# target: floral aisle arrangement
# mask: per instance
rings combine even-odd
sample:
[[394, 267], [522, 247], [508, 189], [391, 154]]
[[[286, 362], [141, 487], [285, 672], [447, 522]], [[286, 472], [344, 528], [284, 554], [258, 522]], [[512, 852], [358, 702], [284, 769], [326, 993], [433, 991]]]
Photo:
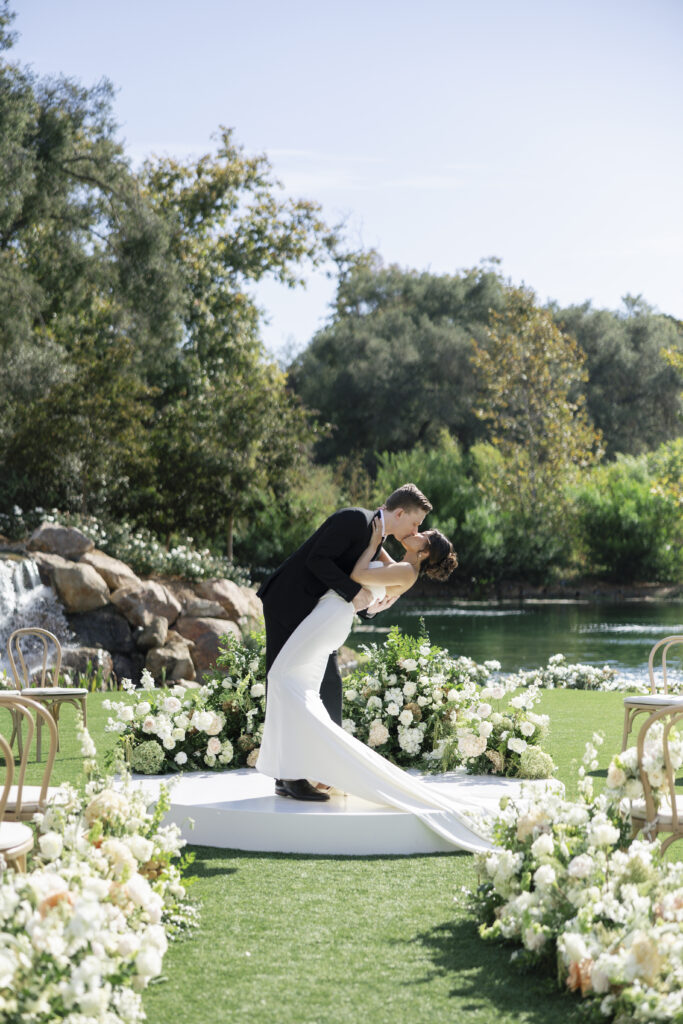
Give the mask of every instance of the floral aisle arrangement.
[[565, 688], [607, 691], [633, 689], [635, 684], [620, 677], [616, 670], [606, 665], [601, 667], [577, 663], [571, 665], [563, 654], [559, 653], [549, 658], [548, 663], [545, 667], [529, 670], [522, 670], [507, 677], [507, 681], [515, 688], [531, 687], [538, 688]]
[[[465, 657], [454, 659], [445, 651], [432, 643], [424, 631], [417, 638], [403, 634], [398, 627], [392, 627], [385, 644], [365, 646], [366, 661], [344, 682], [343, 727], [395, 763], [405, 766], [418, 765], [435, 770], [446, 770], [463, 765], [470, 771], [529, 777], [546, 777], [554, 771], [553, 761], [537, 746], [548, 726], [547, 716], [536, 715], [530, 710], [538, 699], [536, 691], [512, 698], [507, 705], [502, 702], [512, 692], [509, 683], [493, 681], [493, 674], [500, 671], [500, 663], [492, 661], [479, 665]], [[488, 700], [495, 700], [500, 707], [496, 708]]]
[[[663, 735], [666, 722], [656, 722], [648, 729], [643, 749], [642, 766], [646, 772], [656, 810], [664, 804], [671, 808], [670, 794], [663, 751]], [[633, 746], [613, 756], [608, 769], [606, 784], [614, 800], [644, 801], [644, 791], [639, 772], [637, 747]], [[683, 734], [673, 727], [669, 732], [668, 745], [674, 777], [683, 765]]]
[[111, 1024], [134, 1024], [145, 1019], [140, 994], [152, 979], [160, 975], [169, 937], [196, 924], [195, 910], [187, 900], [181, 872], [187, 861], [178, 860], [183, 843], [176, 826], [159, 825], [169, 803], [164, 793], [152, 814], [141, 791], [133, 789], [125, 773], [120, 784], [98, 772], [94, 761], [95, 749], [89, 734], [82, 729], [81, 740], [89, 779], [82, 794], [68, 784], [60, 786], [57, 798], [43, 815], [36, 815], [38, 841], [25, 874], [5, 869], [0, 877], [0, 1015], [3, 1020], [50, 1024], [57, 1020], [72, 1024], [102, 1021]]
[[534, 712], [533, 708], [540, 698], [538, 690], [532, 687], [525, 693], [512, 695], [515, 687], [507, 680], [489, 684], [460, 704], [454, 720], [454, 733], [443, 742], [440, 749], [442, 766], [446, 769], [463, 765], [472, 774], [499, 774], [509, 777], [533, 779], [548, 778], [554, 774], [555, 766], [551, 758], [540, 746], [548, 735], [549, 717]]
[[133, 771], [148, 774], [159, 774], [182, 770], [252, 766], [256, 763], [265, 714], [265, 650], [261, 635], [256, 634], [248, 646], [232, 636], [222, 637], [216, 669], [205, 677], [200, 687], [178, 685], [156, 689], [150, 673], [143, 672], [140, 690], [134, 690], [127, 681], [123, 687], [131, 693], [132, 701], [105, 701], [104, 705], [111, 713], [105, 729], [118, 734], [120, 745]]
[[[519, 962], [543, 964], [571, 990], [590, 1000], [591, 1019], [612, 1018], [624, 1023], [683, 1020], [683, 863], [662, 862], [658, 843], [630, 842], [628, 804], [611, 791], [596, 797], [583, 767], [580, 771], [580, 798], [573, 803], [554, 793], [529, 790], [519, 801], [501, 801], [501, 813], [491, 830], [500, 852], [478, 857], [483, 884], [469, 897], [480, 922], [480, 934], [484, 939], [508, 941], [518, 946], [511, 956]], [[588, 767], [597, 768], [596, 752], [602, 737], [596, 734], [583, 759]]]
[[394, 625], [383, 645], [371, 644], [362, 648], [365, 658], [362, 665], [345, 679], [343, 691], [343, 725], [346, 730], [397, 764], [411, 765], [430, 755], [451, 729], [455, 712], [464, 692], [475, 693], [500, 666], [494, 662], [481, 666], [466, 658], [452, 659], [444, 649], [432, 644], [424, 631], [417, 637], [406, 635]]

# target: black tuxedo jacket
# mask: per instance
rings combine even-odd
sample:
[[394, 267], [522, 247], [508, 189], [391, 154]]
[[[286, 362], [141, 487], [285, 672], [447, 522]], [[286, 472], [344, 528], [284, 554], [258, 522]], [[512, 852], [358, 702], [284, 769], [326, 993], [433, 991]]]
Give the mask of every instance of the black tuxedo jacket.
[[331, 515], [305, 543], [284, 561], [261, 586], [257, 595], [262, 599], [266, 613], [292, 632], [312, 610], [320, 598], [328, 589], [333, 589], [347, 601], [352, 601], [362, 586], [349, 578], [357, 560], [370, 541], [371, 523], [377, 513], [358, 507], [343, 509]]

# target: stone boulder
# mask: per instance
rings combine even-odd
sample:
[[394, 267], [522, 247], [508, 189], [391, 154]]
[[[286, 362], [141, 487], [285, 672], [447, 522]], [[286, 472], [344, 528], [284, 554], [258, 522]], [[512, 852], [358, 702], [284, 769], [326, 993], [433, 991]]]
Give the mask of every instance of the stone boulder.
[[241, 640], [241, 632], [238, 625], [233, 620], [212, 618], [202, 618], [187, 616], [182, 616], [176, 623], [176, 631], [194, 644], [192, 655], [194, 665], [198, 673], [202, 673], [214, 665], [218, 654], [218, 643], [221, 636], [231, 633]]
[[131, 568], [121, 561], [108, 555], [99, 549], [95, 548], [82, 555], [79, 561], [92, 566], [103, 578], [110, 590], [114, 591], [127, 583], [141, 584], [141, 581]]
[[160, 616], [168, 620], [169, 625], [173, 624], [182, 610], [182, 606], [170, 590], [158, 582], [150, 580], [138, 584], [132, 583], [127, 583], [113, 592], [111, 596], [111, 600], [125, 616], [132, 625], [145, 627], [151, 624], [154, 617]]
[[84, 612], [103, 607], [109, 603], [109, 590], [101, 576], [90, 566], [71, 562], [68, 566], [56, 566], [52, 571], [53, 584], [60, 599], [68, 612]]
[[162, 647], [153, 648], [148, 651], [145, 666], [150, 672], [156, 681], [160, 681], [162, 677], [168, 680], [188, 679], [193, 680], [197, 678], [191, 654], [191, 650], [194, 645], [175, 631], [171, 631], [168, 635], [166, 642]]
[[243, 591], [249, 588], [242, 588], [232, 581], [227, 579], [219, 579], [217, 580], [206, 580], [199, 582], [196, 586], [196, 591], [199, 596], [221, 605], [231, 620], [237, 622], [250, 615], [252, 606], [248, 598]]
[[77, 561], [84, 554], [94, 548], [94, 542], [77, 528], [48, 523], [43, 523], [33, 533], [26, 544], [29, 551], [38, 551], [56, 554], [73, 561]]
[[147, 650], [153, 647], [163, 647], [167, 640], [169, 629], [168, 620], [162, 616], [153, 616], [150, 623], [146, 626], [140, 627], [135, 636], [135, 640], [138, 648], [142, 650]]
[[73, 565], [73, 561], [66, 559], [59, 555], [43, 552], [36, 551], [31, 553], [31, 557], [37, 566], [42, 585], [50, 586], [54, 586], [54, 581], [53, 576], [55, 568], [69, 568]]
[[183, 612], [183, 616], [198, 618], [208, 618], [228, 620], [228, 615], [224, 608], [219, 603], [203, 598], [195, 598], [194, 601], [188, 602], [185, 607]]
[[261, 599], [257, 596], [256, 589], [244, 586], [240, 588], [243, 595], [246, 600], [248, 607], [247, 617], [256, 622], [263, 620], [263, 607]]
[[67, 671], [72, 677], [74, 685], [80, 685], [77, 677], [86, 673], [89, 665], [92, 672], [96, 672], [101, 666], [103, 679], [108, 682], [112, 674], [113, 668], [113, 660], [111, 654], [106, 650], [96, 647], [64, 648], [62, 659], [62, 671]]
[[87, 612], [73, 613], [67, 616], [69, 626], [81, 644], [88, 647], [101, 647], [113, 653], [132, 654], [135, 650], [135, 643], [131, 627], [126, 618], [113, 604]]

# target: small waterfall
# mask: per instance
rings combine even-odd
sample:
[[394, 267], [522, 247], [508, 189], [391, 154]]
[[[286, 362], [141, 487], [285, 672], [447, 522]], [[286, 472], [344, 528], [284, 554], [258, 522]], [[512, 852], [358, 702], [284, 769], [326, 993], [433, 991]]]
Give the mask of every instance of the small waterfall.
[[[68, 645], [73, 639], [62, 607], [52, 589], [41, 583], [37, 565], [28, 557], [0, 555], [0, 680], [3, 671], [10, 673], [9, 660], [7, 656], [7, 640], [15, 629], [32, 626], [46, 629], [53, 633], [63, 645]], [[42, 652], [42, 643], [35, 647]]]

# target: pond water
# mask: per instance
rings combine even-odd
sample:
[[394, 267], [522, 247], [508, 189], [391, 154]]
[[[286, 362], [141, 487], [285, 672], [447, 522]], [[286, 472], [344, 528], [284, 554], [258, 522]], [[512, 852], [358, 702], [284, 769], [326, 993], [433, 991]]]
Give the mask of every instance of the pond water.
[[[562, 652], [569, 661], [598, 665], [609, 664], [627, 676], [646, 676], [648, 655], [654, 643], [666, 636], [683, 633], [683, 601], [659, 602], [592, 603], [577, 601], [527, 601], [523, 603], [499, 603], [452, 602], [448, 604], [408, 603], [399, 604], [353, 631], [350, 646], [381, 640], [390, 625], [397, 624], [407, 633], [418, 634], [422, 617], [432, 641], [447, 649], [454, 656], [466, 655], [478, 662], [493, 659], [500, 661], [503, 671], [508, 672], [545, 665], [551, 655]], [[672, 650], [669, 659], [672, 669], [680, 671], [683, 666], [683, 645]]]

